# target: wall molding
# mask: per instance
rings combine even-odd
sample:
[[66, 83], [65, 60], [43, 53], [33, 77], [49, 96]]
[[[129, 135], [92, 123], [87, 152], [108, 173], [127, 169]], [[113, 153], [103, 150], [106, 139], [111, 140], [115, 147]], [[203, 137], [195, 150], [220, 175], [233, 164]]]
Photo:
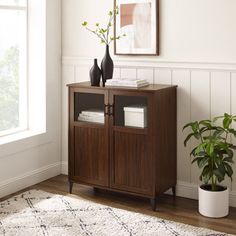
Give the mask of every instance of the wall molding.
[[[196, 184], [186, 182], [182, 181], [177, 181], [176, 192], [176, 194], [177, 196], [186, 198], [198, 200], [198, 185]], [[236, 191], [231, 191], [229, 197], [230, 206], [235, 207], [236, 207]], [[63, 162], [61, 163], [62, 167], [62, 171], [61, 173], [65, 175], [68, 175], [68, 164], [67, 162]], [[172, 195], [171, 189], [165, 193]]]
[[68, 175], [68, 163], [64, 161], [64, 163], [62, 160], [61, 165], [61, 174]]
[[51, 164], [34, 170], [26, 173], [23, 175], [18, 176], [7, 180], [2, 182], [0, 182], [0, 198], [16, 192], [33, 185], [43, 181], [61, 174], [61, 162], [56, 162], [58, 163]]
[[[126, 58], [114, 56], [113, 59], [116, 68], [125, 68], [129, 67], [138, 68], [162, 68], [185, 69], [208, 70], [236, 71], [236, 62], [211, 62], [203, 61], [205, 62], [185, 61], [174, 61], [162, 60], [151, 58], [146, 59], [138, 57], [132, 57]], [[91, 67], [93, 59], [94, 58], [86, 57], [77, 57], [63, 56], [62, 59], [62, 64], [65, 65], [73, 65], [86, 66]], [[101, 61], [101, 58], [98, 58], [99, 61]]]

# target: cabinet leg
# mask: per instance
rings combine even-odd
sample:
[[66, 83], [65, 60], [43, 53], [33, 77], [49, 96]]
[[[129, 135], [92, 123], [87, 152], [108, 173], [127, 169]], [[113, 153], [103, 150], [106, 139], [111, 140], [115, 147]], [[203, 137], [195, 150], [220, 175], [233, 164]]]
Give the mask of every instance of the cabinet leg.
[[99, 188], [95, 187], [93, 188], [95, 193], [99, 192]]
[[69, 181], [69, 193], [71, 194], [72, 193], [73, 183], [74, 182]]
[[150, 200], [151, 206], [153, 211], [156, 211], [156, 198], [151, 198]]
[[173, 197], [176, 197], [176, 186], [174, 186], [173, 185], [172, 190]]

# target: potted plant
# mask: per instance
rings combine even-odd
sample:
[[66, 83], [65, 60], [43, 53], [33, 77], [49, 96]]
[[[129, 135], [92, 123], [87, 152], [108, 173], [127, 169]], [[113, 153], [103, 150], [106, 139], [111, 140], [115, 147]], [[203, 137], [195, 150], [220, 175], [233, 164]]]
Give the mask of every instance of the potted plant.
[[212, 120], [205, 120], [197, 121], [186, 124], [183, 128], [183, 130], [188, 127], [192, 130], [187, 136], [184, 142], [185, 147], [190, 138], [194, 138], [199, 141], [198, 145], [191, 150], [191, 154], [194, 158], [192, 163], [196, 163], [201, 170], [200, 179], [204, 184], [200, 185], [198, 190], [199, 204], [199, 211], [203, 216], [218, 218], [228, 215], [229, 209], [229, 191], [227, 187], [220, 185], [227, 175], [232, 180], [233, 171], [232, 167], [234, 151], [236, 147], [232, 142], [231, 137], [236, 137], [236, 130], [232, 128], [232, 124], [236, 121], [236, 117], [225, 113], [224, 116], [217, 117]]

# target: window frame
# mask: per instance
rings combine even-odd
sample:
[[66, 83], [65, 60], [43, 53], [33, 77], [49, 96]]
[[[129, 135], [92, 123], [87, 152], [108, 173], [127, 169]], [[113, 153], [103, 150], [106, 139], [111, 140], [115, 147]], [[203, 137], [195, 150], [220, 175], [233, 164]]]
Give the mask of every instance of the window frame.
[[26, 67], [24, 71], [24, 76], [22, 76], [19, 72], [19, 108], [19, 126], [15, 128], [11, 128], [6, 130], [0, 131], [0, 138], [4, 138], [6, 136], [12, 135], [27, 131], [29, 128], [29, 106], [28, 102], [29, 96], [29, 72], [28, 74], [29, 66], [29, 60], [28, 62], [29, 54], [29, 24], [28, 20], [29, 14], [29, 0], [26, 0], [26, 4], [25, 6], [19, 5], [20, 6], [14, 5], [5, 5], [4, 3], [2, 6], [0, 2], [0, 10], [9, 10], [24, 11], [25, 13], [25, 28], [26, 26], [25, 33], [25, 39], [26, 39], [24, 43], [25, 45], [25, 65]]

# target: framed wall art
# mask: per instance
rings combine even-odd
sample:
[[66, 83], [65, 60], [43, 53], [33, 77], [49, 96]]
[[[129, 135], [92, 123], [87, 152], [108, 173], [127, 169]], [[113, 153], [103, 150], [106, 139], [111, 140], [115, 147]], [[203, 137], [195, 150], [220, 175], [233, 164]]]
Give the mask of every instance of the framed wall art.
[[127, 35], [119, 39], [115, 39], [115, 55], [159, 55], [159, 0], [114, 0], [114, 6], [119, 8], [119, 14], [115, 17], [114, 32], [114, 37], [117, 37], [117, 35]]

